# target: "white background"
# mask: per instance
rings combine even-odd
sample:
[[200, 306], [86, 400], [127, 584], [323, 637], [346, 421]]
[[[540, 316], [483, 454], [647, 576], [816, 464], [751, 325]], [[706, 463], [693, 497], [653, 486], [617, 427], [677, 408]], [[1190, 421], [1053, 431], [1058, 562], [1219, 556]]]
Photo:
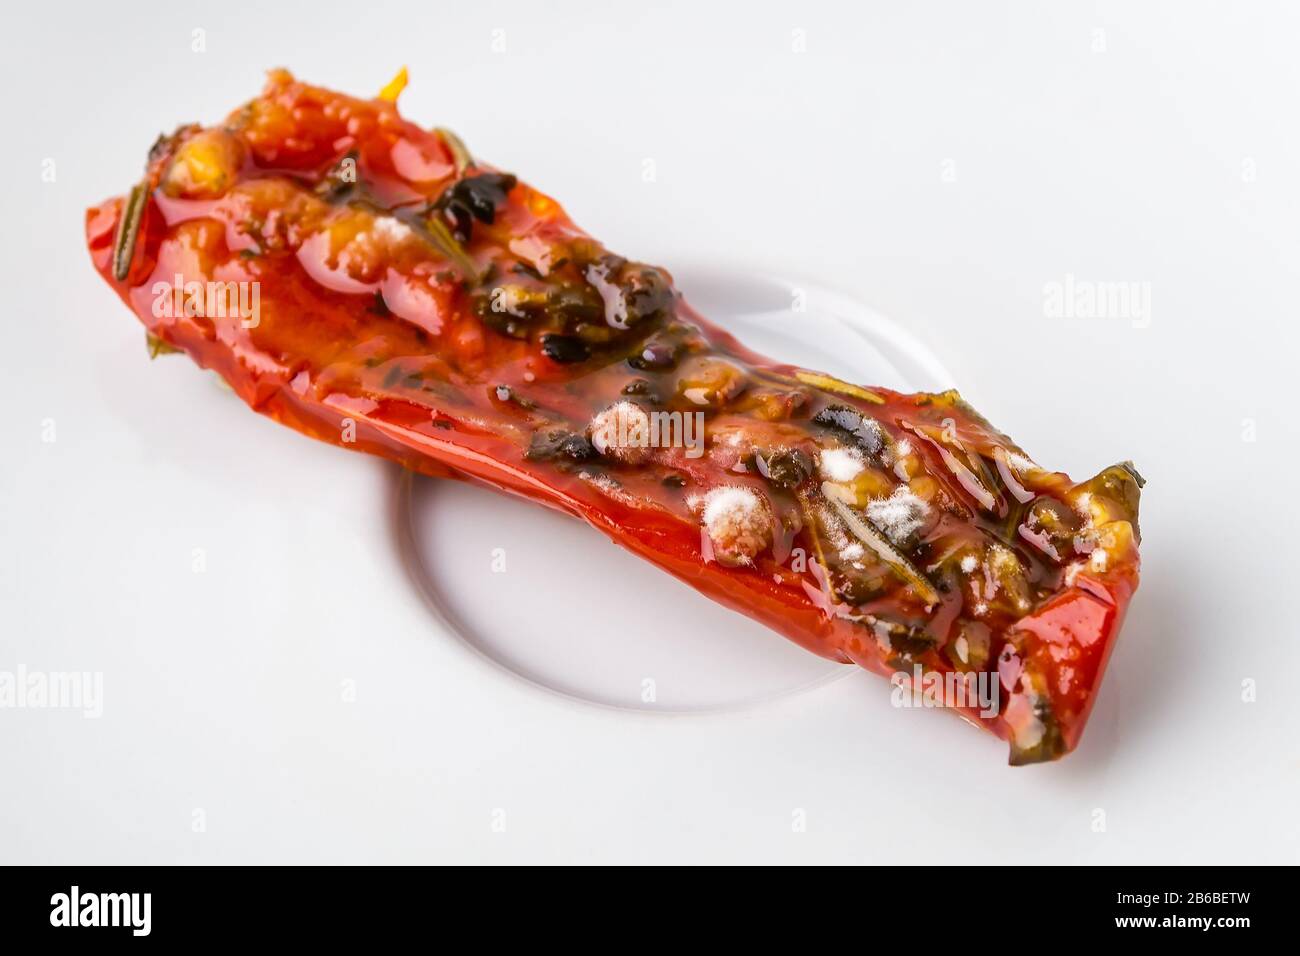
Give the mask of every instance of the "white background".
[[[25, 4], [7, 11], [0, 46], [4, 127], [3, 329], [0, 362], [0, 667], [104, 672], [104, 717], [57, 710], [0, 710], [0, 861], [77, 863], [302, 861], [1295, 862], [1300, 858], [1300, 750], [1295, 712], [1296, 382], [1300, 197], [1300, 12], [1282, 3], [989, 3], [499, 4], [434, 3], [188, 4]], [[610, 711], [554, 698], [501, 674], [440, 630], [408, 579], [391, 537], [392, 469], [304, 439], [247, 412], [181, 358], [148, 363], [137, 324], [92, 271], [81, 240], [83, 210], [135, 181], [153, 137], [183, 121], [214, 122], [260, 89], [263, 69], [284, 64], [309, 81], [368, 96], [404, 63], [413, 75], [402, 108], [414, 120], [455, 128], [477, 153], [561, 199], [577, 221], [621, 253], [663, 264], [719, 259], [804, 276], [847, 290], [907, 326], [947, 363], [966, 397], [1045, 464], [1082, 476], [1131, 456], [1145, 476], [1143, 578], [1081, 749], [1058, 765], [1007, 769], [1004, 747], [947, 715], [891, 709], [885, 683], [864, 673], [737, 715], [671, 717]], [[1047, 318], [1043, 286], [1065, 278], [1151, 283], [1151, 323]], [[206, 30], [206, 52], [191, 51], [193, 29]], [[207, 572], [192, 573], [193, 549], [205, 552]], [[356, 702], [340, 701], [343, 680], [355, 681]]]

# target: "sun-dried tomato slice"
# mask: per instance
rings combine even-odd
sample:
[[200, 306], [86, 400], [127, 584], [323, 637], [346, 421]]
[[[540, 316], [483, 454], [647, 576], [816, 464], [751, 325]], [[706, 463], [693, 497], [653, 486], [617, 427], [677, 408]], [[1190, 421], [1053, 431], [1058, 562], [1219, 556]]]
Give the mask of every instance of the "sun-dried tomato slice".
[[262, 93], [216, 127], [185, 126], [153, 145], [144, 179], [129, 196], [89, 210], [85, 230], [95, 266], [146, 326], [152, 354], [177, 349], [220, 374], [252, 408], [315, 438], [388, 457], [417, 472], [475, 481], [570, 512], [700, 591], [822, 655], [889, 675], [900, 671], [959, 684], [981, 676], [1001, 693], [993, 709], [968, 699], [957, 710], [1010, 742], [1013, 764], [1053, 759], [1076, 747], [1138, 574], [1138, 473], [1122, 463], [1081, 484], [1041, 468], [952, 392], [909, 395], [858, 386], [755, 355], [698, 314], [680, 297], [667, 271], [614, 255], [574, 225], [555, 200], [474, 158], [456, 136], [403, 121], [394, 102], [400, 82], [376, 100], [358, 100], [306, 85], [276, 70]]

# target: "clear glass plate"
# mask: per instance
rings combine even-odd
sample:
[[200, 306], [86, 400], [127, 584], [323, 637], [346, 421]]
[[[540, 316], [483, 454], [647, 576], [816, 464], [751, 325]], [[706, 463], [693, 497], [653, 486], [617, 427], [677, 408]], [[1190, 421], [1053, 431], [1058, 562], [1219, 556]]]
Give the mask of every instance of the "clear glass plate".
[[[412, 580], [448, 633], [506, 672], [546, 690], [589, 703], [611, 707], [662, 712], [705, 712], [743, 709], [782, 696], [821, 687], [850, 670], [809, 653], [761, 625], [720, 606], [619, 547], [583, 523], [526, 502], [458, 482], [429, 479], [400, 472], [396, 528], [401, 551]], [[759, 352], [859, 383], [909, 391], [951, 388], [951, 378], [936, 357], [900, 327], [854, 299], [817, 285], [719, 268], [701, 267], [674, 272], [676, 282], [692, 305]]]

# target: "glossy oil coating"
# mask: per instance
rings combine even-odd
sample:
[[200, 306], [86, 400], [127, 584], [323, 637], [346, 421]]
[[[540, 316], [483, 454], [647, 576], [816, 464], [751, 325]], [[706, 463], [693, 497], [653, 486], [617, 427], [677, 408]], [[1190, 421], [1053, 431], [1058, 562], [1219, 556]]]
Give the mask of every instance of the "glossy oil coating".
[[300, 83], [274, 70], [263, 93], [214, 128], [184, 127], [153, 145], [140, 186], [87, 212], [86, 235], [95, 267], [145, 324], [153, 352], [179, 350], [219, 373], [252, 408], [315, 438], [388, 457], [424, 474], [471, 480], [572, 513], [714, 599], [759, 620], [818, 654], [887, 674], [916, 668], [943, 678], [985, 675], [1001, 691], [994, 713], [970, 700], [955, 709], [1010, 742], [1013, 764], [1055, 759], [1077, 744], [1138, 575], [1138, 474], [1126, 462], [1079, 484], [1040, 467], [953, 393], [908, 395], [850, 384], [757, 356], [691, 310], [664, 269], [625, 261], [579, 230], [554, 200], [473, 158], [455, 135], [406, 122], [395, 108], [400, 80], [374, 100], [357, 100]]

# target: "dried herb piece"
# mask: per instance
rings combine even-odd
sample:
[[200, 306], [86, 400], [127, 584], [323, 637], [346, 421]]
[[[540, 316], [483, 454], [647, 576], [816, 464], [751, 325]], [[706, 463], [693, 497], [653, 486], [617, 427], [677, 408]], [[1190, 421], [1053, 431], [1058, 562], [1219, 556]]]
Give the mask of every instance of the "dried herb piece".
[[875, 420], [848, 406], [835, 404], [826, 407], [813, 416], [813, 422], [823, 427], [837, 431], [850, 442], [871, 456], [878, 456], [885, 446], [886, 439], [882, 428]]
[[148, 180], [139, 182], [133, 187], [124, 206], [115, 240], [112, 259], [113, 273], [115, 279], [122, 281], [127, 278], [133, 258], [140, 226], [149, 195]]
[[469, 243], [474, 220], [490, 225], [494, 222], [497, 207], [504, 203], [509, 192], [515, 187], [517, 180], [514, 175], [502, 173], [485, 173], [474, 176], [463, 178], [446, 189], [430, 209], [445, 221], [452, 236], [461, 243]]
[[561, 429], [554, 429], [543, 432], [539, 431], [533, 434], [525, 458], [531, 461], [544, 461], [558, 459], [567, 459], [573, 461], [587, 461], [598, 457], [598, 453], [583, 435]]
[[337, 203], [347, 198], [356, 190], [358, 183], [357, 163], [359, 158], [359, 153], [355, 148], [347, 152], [325, 175], [315, 187], [314, 192], [321, 198], [330, 203]]
[[843, 602], [855, 607], [876, 599], [888, 593], [886, 576], [846, 572], [839, 576], [836, 585], [836, 593]]
[[910, 585], [927, 605], [937, 604], [940, 596], [932, 584], [912, 562], [865, 519], [834, 496], [833, 490], [823, 486], [823, 490], [826, 500], [853, 534]]
[[867, 401], [876, 404], [884, 404], [884, 399], [880, 396], [859, 386], [847, 383], [828, 375], [802, 370], [797, 370], [794, 378], [803, 383], [827, 391]]
[[799, 449], [790, 448], [777, 450], [764, 454], [758, 454], [755, 459], [758, 470], [775, 487], [785, 490], [791, 490], [803, 484], [814, 472], [814, 464], [810, 455]]
[[1112, 511], [1115, 517], [1129, 521], [1133, 527], [1135, 538], [1140, 542], [1139, 515], [1140, 490], [1146, 482], [1129, 461], [1106, 469], [1091, 479], [1080, 484], [1080, 490], [1105, 499], [1114, 504]]
[[149, 356], [151, 360], [156, 358], [161, 355], [180, 353], [182, 350], [171, 345], [160, 337], [150, 332], [146, 332], [146, 345]]
[[493, 387], [493, 394], [497, 401], [506, 404], [512, 404], [524, 410], [533, 410], [537, 408], [536, 403], [520, 395], [511, 386], [502, 384]]
[[628, 365], [634, 369], [662, 371], [672, 369], [677, 363], [681, 348], [679, 344], [658, 338], [653, 338], [643, 344], [641, 349], [627, 359]]
[[464, 280], [471, 282], [478, 282], [478, 271], [474, 262], [441, 220], [435, 217], [409, 222], [417, 233], [437, 251], [454, 264]]
[[590, 350], [586, 343], [577, 337], [553, 333], [544, 335], [541, 341], [543, 354], [557, 363], [566, 364], [581, 362], [590, 357]]
[[473, 164], [472, 156], [459, 136], [452, 131], [444, 127], [435, 127], [434, 132], [442, 141], [452, 154], [458, 176], [462, 176], [468, 167]]
[[[630, 263], [620, 257], [606, 255], [598, 265], [613, 285], [617, 288], [625, 310], [625, 317], [611, 323], [607, 302], [605, 321], [615, 327], [629, 327], [669, 314], [675, 302], [675, 293], [661, 271], [640, 263]], [[588, 282], [592, 278], [589, 269]]]
[[909, 666], [921, 655], [934, 648], [937, 642], [933, 636], [923, 628], [905, 622], [870, 614], [868, 622], [878, 640], [887, 645], [889, 654], [886, 663], [895, 668], [903, 669]]
[[641, 397], [651, 404], [659, 404], [661, 400], [653, 385], [648, 380], [641, 378], [633, 378], [621, 390], [621, 394], [628, 396]]

